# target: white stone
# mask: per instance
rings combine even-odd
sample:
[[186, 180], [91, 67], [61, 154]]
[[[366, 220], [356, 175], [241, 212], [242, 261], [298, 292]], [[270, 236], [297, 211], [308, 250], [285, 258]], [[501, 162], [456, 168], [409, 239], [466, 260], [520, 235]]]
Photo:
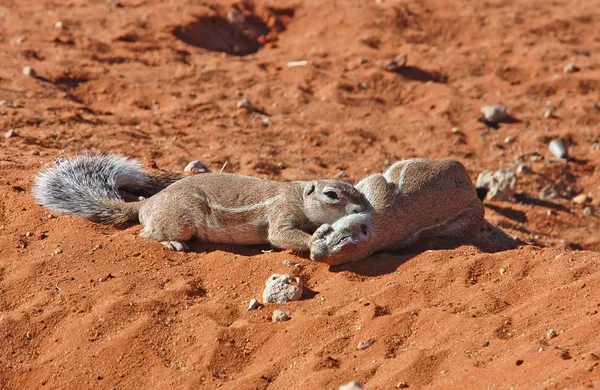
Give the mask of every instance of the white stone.
[[259, 309], [262, 305], [259, 301], [254, 298], [252, 298], [249, 303], [248, 309], [246, 310], [250, 311]]
[[357, 381], [351, 381], [339, 387], [339, 390], [364, 390], [363, 386]]
[[485, 106], [481, 108], [481, 112], [484, 116], [487, 121], [492, 122], [498, 122], [507, 118], [507, 113], [506, 108], [502, 106], [491, 105], [489, 106]]
[[274, 274], [265, 281], [266, 286], [263, 294], [263, 303], [276, 303], [281, 304], [290, 301], [298, 300], [301, 298], [303, 291], [303, 284], [300, 278], [296, 278], [288, 274]]
[[551, 140], [548, 147], [551, 153], [557, 158], [562, 159], [566, 159], [568, 156], [568, 152], [566, 147], [563, 141], [559, 138]]

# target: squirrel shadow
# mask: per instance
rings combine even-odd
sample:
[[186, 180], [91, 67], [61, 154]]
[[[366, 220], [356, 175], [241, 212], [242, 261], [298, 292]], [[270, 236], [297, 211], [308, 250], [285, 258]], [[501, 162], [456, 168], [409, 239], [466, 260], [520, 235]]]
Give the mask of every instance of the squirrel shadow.
[[496, 244], [480, 237], [466, 239], [442, 237], [424, 237], [419, 239], [411, 245], [403, 249], [396, 251], [379, 252], [359, 261], [329, 267], [330, 272], [340, 272], [349, 271], [364, 276], [380, 276], [397, 271], [399, 267], [413, 258], [420, 254], [430, 250], [451, 250], [456, 249], [464, 245], [472, 245], [484, 253], [495, 253], [514, 249], [527, 243], [515, 238], [511, 244]]

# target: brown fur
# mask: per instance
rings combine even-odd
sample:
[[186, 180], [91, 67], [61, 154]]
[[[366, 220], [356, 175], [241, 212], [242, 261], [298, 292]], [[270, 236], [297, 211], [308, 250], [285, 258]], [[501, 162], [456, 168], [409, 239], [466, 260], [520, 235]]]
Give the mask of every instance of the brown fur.
[[311, 248], [311, 259], [334, 265], [362, 259], [378, 251], [402, 249], [422, 237], [477, 237], [484, 226], [489, 231], [491, 225], [484, 221], [484, 207], [478, 197], [467, 171], [459, 161], [448, 159], [437, 160], [431, 159], [410, 159], [400, 161], [388, 168], [384, 174], [375, 174], [367, 177], [357, 184], [356, 188], [363, 193], [369, 204], [367, 210], [363, 213], [348, 216], [339, 220], [331, 226], [323, 225], [314, 233]]
[[[270, 243], [280, 248], [300, 250], [308, 250], [311, 239], [311, 233], [324, 223], [332, 223], [344, 215], [362, 212], [365, 208], [361, 194], [350, 185], [339, 181], [325, 180], [306, 182], [277, 182], [239, 175], [222, 173], [208, 173], [190, 176], [176, 182], [150, 198], [131, 203], [113, 202], [107, 205], [130, 219], [138, 219], [144, 227], [141, 233], [143, 237], [163, 242], [169, 249], [180, 250], [186, 249], [184, 242], [194, 237], [209, 242], [239, 244], [259, 244]], [[329, 199], [327, 193], [334, 193], [335, 199]]]

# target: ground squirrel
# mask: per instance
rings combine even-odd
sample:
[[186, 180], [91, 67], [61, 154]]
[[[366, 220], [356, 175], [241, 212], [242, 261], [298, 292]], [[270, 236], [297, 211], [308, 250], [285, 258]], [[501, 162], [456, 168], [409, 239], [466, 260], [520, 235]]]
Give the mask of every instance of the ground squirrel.
[[[349, 184], [333, 180], [279, 182], [226, 173], [207, 173], [189, 176], [173, 173], [146, 174], [140, 162], [119, 156], [105, 155], [81, 155], [69, 160], [61, 159], [38, 174], [33, 187], [33, 194], [38, 203], [52, 210], [86, 218], [96, 222], [118, 224], [128, 221], [139, 221], [144, 227], [139, 235], [161, 242], [171, 250], [187, 250], [185, 242], [195, 237], [207, 242], [238, 244], [271, 244], [280, 248], [298, 250], [309, 250], [311, 241], [311, 235], [320, 225], [333, 223], [344, 215], [363, 212], [366, 208], [364, 199], [360, 192]], [[123, 192], [145, 197], [138, 201], [124, 202]]]
[[362, 259], [378, 251], [400, 249], [408, 246], [421, 237], [443, 237], [480, 238], [503, 245], [515, 246], [516, 241], [484, 220], [484, 207], [464, 166], [459, 161], [448, 159], [419, 159], [401, 160], [387, 169], [384, 174], [374, 174], [357, 183], [356, 187], [365, 197], [368, 203], [366, 211], [359, 214], [347, 216], [330, 225], [324, 224], [314, 233], [311, 249], [311, 259], [335, 265]]

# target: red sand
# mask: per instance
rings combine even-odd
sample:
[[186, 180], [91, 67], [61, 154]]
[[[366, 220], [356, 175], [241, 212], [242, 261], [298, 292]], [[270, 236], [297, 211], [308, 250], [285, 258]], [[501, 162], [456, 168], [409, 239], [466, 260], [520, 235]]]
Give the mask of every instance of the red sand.
[[[403, 380], [412, 388], [538, 389], [600, 386], [600, 291], [599, 179], [600, 10], [595, 1], [381, 1], [277, 1], [249, 3], [140, 0], [9, 2], [0, 5], [0, 131], [15, 130], [18, 136], [0, 139], [0, 388], [116, 388], [334, 389], [353, 379], [370, 389], [390, 389]], [[431, 243], [401, 253], [377, 255], [356, 264], [331, 269], [285, 251], [261, 252], [261, 248], [193, 244], [196, 253], [172, 253], [157, 243], [135, 237], [139, 226], [118, 229], [66, 216], [54, 216], [34, 203], [29, 191], [35, 172], [55, 158], [88, 150], [122, 153], [163, 169], [180, 170], [190, 159], [200, 159], [214, 170], [224, 170], [279, 180], [296, 180], [339, 176], [353, 182], [399, 159], [418, 156], [458, 158], [475, 177], [482, 169], [515, 168], [519, 154], [534, 172], [519, 176], [517, 201], [487, 203], [487, 218], [523, 240], [537, 244], [495, 254], [482, 253], [474, 247]], [[303, 263], [301, 274], [309, 288], [303, 301], [247, 312], [248, 300], [260, 297], [268, 275], [291, 271], [281, 263], [287, 258]], [[478, 120], [481, 105], [503, 104], [515, 120], [491, 130]], [[548, 161], [547, 142], [563, 136], [574, 159], [567, 164]], [[408, 67], [397, 73], [385, 72], [380, 65], [400, 53], [408, 54]], [[243, 96], [269, 115], [273, 124], [263, 125], [263, 115], [235, 108]], [[234, 31], [225, 16], [237, 7], [246, 17], [242, 30]], [[290, 322], [271, 324], [269, 315], [278, 306], [292, 317]], [[549, 184], [560, 193], [557, 199], [539, 200], [539, 191]], [[589, 204], [575, 204], [570, 198], [581, 193], [591, 193]], [[548, 120], [539, 114], [549, 101], [556, 111]], [[575, 57], [579, 72], [565, 74], [562, 69]], [[373, 340], [371, 348], [357, 351], [359, 340]], [[38, 78], [23, 76], [23, 66], [32, 66]], [[289, 61], [308, 60], [308, 66], [287, 67]], [[557, 337], [547, 340], [547, 330], [555, 329]], [[583, 207], [591, 207], [593, 216], [583, 216]]]

